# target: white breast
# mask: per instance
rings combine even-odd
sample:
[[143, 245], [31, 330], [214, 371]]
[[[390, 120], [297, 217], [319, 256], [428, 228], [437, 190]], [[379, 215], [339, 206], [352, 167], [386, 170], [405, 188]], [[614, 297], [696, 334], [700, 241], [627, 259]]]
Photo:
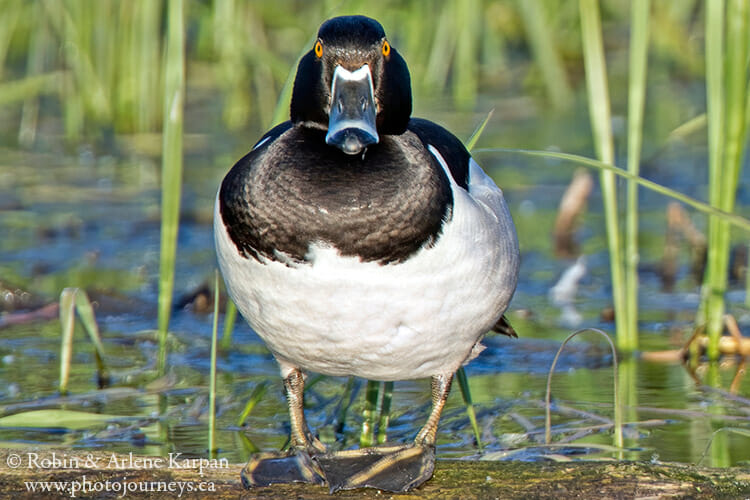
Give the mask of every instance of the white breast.
[[452, 216], [434, 245], [421, 250], [403, 262], [385, 265], [342, 256], [333, 248], [313, 244], [308, 255], [310, 264], [286, 264], [276, 261], [260, 261], [240, 255], [224, 228], [217, 203], [214, 216], [215, 238], [219, 264], [229, 292], [241, 312], [278, 360], [284, 377], [292, 367], [330, 375], [353, 375], [373, 380], [401, 380], [453, 373], [469, 356], [473, 347], [505, 311], [515, 289], [519, 263], [515, 230], [501, 191], [471, 159], [469, 192], [454, 183], [443, 159], [435, 149], [429, 147], [451, 180], [454, 202]]

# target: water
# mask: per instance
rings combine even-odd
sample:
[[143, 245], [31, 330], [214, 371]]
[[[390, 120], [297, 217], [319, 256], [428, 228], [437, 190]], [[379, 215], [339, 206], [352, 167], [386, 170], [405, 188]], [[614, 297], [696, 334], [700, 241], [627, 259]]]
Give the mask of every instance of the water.
[[[2, 338], [0, 345], [0, 408], [4, 414], [51, 408], [115, 415], [110, 423], [93, 423], [84, 430], [48, 426], [0, 429], [0, 446], [15, 447], [55, 445], [152, 454], [205, 454], [207, 438], [207, 394], [211, 317], [190, 304], [175, 310], [169, 347], [170, 377], [152, 384], [157, 348], [154, 340], [159, 246], [158, 201], [159, 160], [144, 153], [110, 153], [87, 148], [65, 153], [54, 136], [45, 151], [0, 150], [0, 299]], [[569, 448], [546, 448], [542, 446], [546, 374], [558, 346], [572, 328], [547, 293], [572, 261], [553, 256], [550, 236], [557, 205], [575, 167], [554, 161], [534, 160], [515, 154], [486, 153], [477, 158], [504, 189], [517, 225], [522, 253], [522, 275], [509, 317], [522, 338], [489, 337], [486, 350], [467, 367], [486, 455], [494, 459], [596, 458], [620, 456], [605, 447], [612, 444], [613, 359], [603, 341], [591, 335], [573, 341], [562, 355], [553, 382], [553, 436], [556, 443], [570, 443]], [[718, 465], [742, 464], [750, 459], [747, 436], [727, 430], [722, 450], [704, 453], [717, 428], [747, 428], [750, 423], [749, 382], [740, 376], [733, 386], [736, 397], [726, 392], [743, 366], [731, 358], [710, 370], [700, 366], [694, 376], [679, 363], [652, 363], [630, 359], [619, 368], [626, 410], [626, 457]], [[218, 456], [241, 462], [257, 449], [279, 449], [288, 437], [286, 409], [276, 363], [253, 332], [240, 321], [230, 350], [218, 355]], [[178, 300], [212, 281], [215, 266], [211, 222], [215, 190], [227, 169], [256, 140], [219, 131], [190, 142], [200, 147], [187, 151], [184, 196], [178, 250], [176, 293]], [[688, 271], [687, 250], [681, 257], [675, 293], [663, 293], [658, 272], [664, 238], [664, 199], [644, 191], [642, 195], [641, 339], [646, 350], [675, 349], [685, 340], [697, 305], [697, 284]], [[60, 327], [55, 318], [8, 326], [9, 315], [55, 302], [63, 286], [85, 287], [95, 303], [112, 377], [110, 386], [98, 391], [93, 349], [81, 331], [76, 335], [69, 397], [57, 395]], [[518, 118], [495, 118], [478, 145], [560, 150], [591, 155], [585, 115], [555, 121], [532, 108]], [[588, 267], [572, 304], [581, 318], [579, 326], [614, 330], [600, 315], [610, 305], [609, 274], [599, 193], [595, 190], [577, 234]], [[362, 420], [362, 383], [354, 384], [359, 392], [342, 425], [339, 418], [345, 380], [324, 377], [307, 394], [309, 423], [329, 445], [344, 447], [356, 445]], [[654, 152], [644, 167], [645, 176], [697, 197], [705, 196], [693, 180], [706, 160], [702, 146]], [[388, 439], [402, 441], [413, 438], [429, 412], [429, 381], [397, 382]], [[439, 431], [439, 457], [478, 457], [477, 447], [457, 389], [453, 391]], [[462, 137], [468, 137], [483, 114], [451, 112], [451, 103], [427, 100], [418, 105], [416, 114], [443, 122]], [[268, 383], [268, 392], [241, 427], [237, 420], [250, 394], [261, 383]], [[732, 311], [744, 321], [741, 290], [733, 291]], [[705, 218], [695, 217], [697, 226], [705, 226]]]

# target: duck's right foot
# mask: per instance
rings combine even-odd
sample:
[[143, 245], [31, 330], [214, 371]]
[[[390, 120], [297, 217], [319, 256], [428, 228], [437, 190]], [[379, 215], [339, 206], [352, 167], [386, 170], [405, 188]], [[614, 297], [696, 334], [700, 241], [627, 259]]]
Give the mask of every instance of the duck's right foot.
[[304, 450], [297, 449], [289, 452], [278, 452], [262, 453], [254, 455], [243, 469], [241, 473], [242, 484], [246, 489], [280, 483], [293, 483], [298, 482], [322, 485], [326, 484], [325, 478], [318, 464], [313, 461], [309, 453]]

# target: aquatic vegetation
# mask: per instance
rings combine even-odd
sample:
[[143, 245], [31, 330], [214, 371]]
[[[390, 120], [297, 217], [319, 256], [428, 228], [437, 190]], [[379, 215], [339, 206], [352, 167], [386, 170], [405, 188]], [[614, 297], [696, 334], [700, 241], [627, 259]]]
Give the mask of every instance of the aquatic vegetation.
[[[598, 0], [580, 0], [581, 29], [583, 38], [583, 52], [588, 94], [589, 112], [597, 157], [604, 163], [611, 165], [615, 163], [613, 135], [611, 125], [610, 103]], [[637, 331], [629, 331], [627, 316], [629, 307], [626, 296], [619, 217], [617, 192], [614, 173], [603, 169], [600, 173], [600, 182], [603, 198], [610, 266], [617, 338], [618, 345], [621, 349], [631, 351], [637, 348]]]
[[158, 307], [158, 331], [159, 341], [158, 372], [161, 376], [166, 372], [167, 360], [166, 343], [170, 318], [172, 311], [172, 299], [174, 284], [174, 269], [177, 249], [182, 183], [183, 159], [183, 114], [185, 86], [184, 49], [184, 17], [182, 0], [169, 0], [168, 6], [167, 45], [165, 59], [165, 72], [162, 162], [161, 235]]
[[100, 387], [108, 385], [108, 374], [105, 362], [105, 354], [97, 323], [91, 303], [85, 291], [77, 288], [66, 288], [61, 292], [59, 306], [60, 322], [62, 326], [61, 346], [59, 363], [60, 369], [59, 390], [61, 394], [66, 394], [68, 390], [68, 383], [73, 351], [73, 337], [75, 329], [75, 322], [76, 314], [79, 318], [95, 349], [95, 357], [97, 368], [97, 375]]
[[[728, 0], [706, 1], [706, 81], [709, 151], [709, 203], [729, 213], [734, 211], [740, 172], [747, 142], [746, 129], [748, 102], [748, 42], [750, 35], [750, 6], [744, 1]], [[719, 359], [719, 339], [724, 329], [725, 295], [727, 290], [731, 234], [727, 220], [712, 216], [709, 220], [708, 252], [702, 292], [703, 296], [702, 313], [698, 319], [698, 324], [705, 323], [710, 342], [708, 354], [711, 359]]]
[[551, 438], [551, 415], [550, 411], [551, 391], [551, 383], [553, 374], [560, 355], [566, 344], [575, 337], [586, 332], [592, 332], [601, 336], [606, 340], [610, 347], [612, 355], [613, 381], [613, 398], [614, 418], [613, 422], [614, 440], [614, 448], [623, 449], [623, 408], [620, 397], [619, 382], [620, 374], [618, 368], [617, 352], [614, 344], [608, 335], [599, 329], [583, 329], [572, 333], [562, 342], [553, 360], [548, 373], [545, 400], [545, 444], [550, 444]]
[[217, 367], [217, 347], [218, 329], [219, 307], [219, 274], [216, 270], [214, 282], [214, 303], [212, 327], [211, 337], [210, 360], [209, 383], [209, 397], [208, 406], [209, 410], [208, 427], [208, 451], [211, 456], [215, 456], [216, 450], [216, 441], [215, 437], [216, 431], [216, 401]]
[[[651, 0], [633, 0], [631, 10], [631, 30], [629, 52], [627, 147], [627, 171], [637, 177], [640, 173], [641, 150], [643, 135], [643, 120], [646, 92], [646, 77], [648, 57], [649, 23]], [[640, 261], [639, 242], [639, 224], [638, 185], [630, 180], [627, 184], [624, 256], [624, 269], [626, 314], [624, 338], [619, 344], [632, 350], [638, 347], [638, 266]]]

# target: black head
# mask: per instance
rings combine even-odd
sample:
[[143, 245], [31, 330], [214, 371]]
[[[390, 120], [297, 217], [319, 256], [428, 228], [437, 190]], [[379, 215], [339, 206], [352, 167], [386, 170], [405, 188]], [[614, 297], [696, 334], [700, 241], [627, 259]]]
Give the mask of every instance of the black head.
[[404, 60], [390, 44], [381, 25], [375, 20], [362, 16], [345, 16], [330, 19], [321, 25], [314, 47], [300, 60], [294, 85], [291, 106], [291, 119], [293, 123], [328, 130], [326, 142], [349, 154], [357, 154], [369, 145], [377, 142], [381, 134], [400, 134], [405, 131], [411, 114], [411, 92], [409, 71]]

